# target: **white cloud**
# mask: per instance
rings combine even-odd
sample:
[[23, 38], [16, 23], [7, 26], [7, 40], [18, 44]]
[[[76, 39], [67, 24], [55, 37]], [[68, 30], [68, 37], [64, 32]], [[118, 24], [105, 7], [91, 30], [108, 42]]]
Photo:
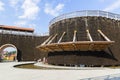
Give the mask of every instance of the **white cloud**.
[[59, 3], [54, 9], [53, 6], [47, 3], [46, 2], [44, 12], [47, 14], [49, 14], [53, 16], [58, 16], [62, 9], [63, 9], [64, 5], [64, 4]]
[[105, 8], [104, 11], [112, 11], [119, 8], [120, 6], [120, 0], [115, 1], [113, 4], [112, 4]]
[[23, 4], [22, 4], [21, 8], [24, 10], [22, 15], [18, 17], [21, 19], [35, 19], [38, 14], [38, 13], [40, 9], [38, 5], [37, 4], [41, 1], [39, 0], [24, 0]]
[[30, 28], [36, 28], [37, 25], [32, 23], [28, 25]]
[[31, 22], [24, 20], [19, 20], [21, 21], [17, 21], [13, 24], [16, 26], [24, 27], [35, 28], [37, 25]]
[[3, 8], [4, 4], [1, 0], [0, 2], [0, 11], [3, 11], [4, 10], [4, 6]]
[[20, 0], [9, 0], [10, 4], [12, 7], [16, 7], [17, 3], [18, 4]]
[[[9, 2], [10, 6], [16, 10], [18, 12], [21, 5], [21, 2], [23, 2], [23, 0], [9, 0]], [[19, 13], [20, 13], [20, 12], [19, 11]]]
[[14, 23], [16, 26], [23, 26], [27, 25], [27, 21], [21, 20], [22, 21], [18, 21]]

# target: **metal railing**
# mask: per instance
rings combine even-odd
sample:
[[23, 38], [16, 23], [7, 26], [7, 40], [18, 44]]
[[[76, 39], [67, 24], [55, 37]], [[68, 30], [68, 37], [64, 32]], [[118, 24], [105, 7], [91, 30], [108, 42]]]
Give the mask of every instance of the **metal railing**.
[[118, 14], [116, 14], [104, 11], [96, 10], [84, 10], [82, 11], [78, 11], [65, 14], [59, 16], [54, 18], [50, 21], [49, 26], [50, 26], [56, 22], [57, 22], [64, 19], [72, 18], [77, 17], [90, 16], [99, 16], [113, 19], [118, 20], [120, 20], [120, 15]]
[[8, 34], [17, 35], [30, 36], [39, 36], [37, 37], [42, 36], [49, 36], [49, 33], [48, 32], [44, 33], [39, 34], [41, 33], [37, 34], [39, 33], [32, 33], [26, 32], [16, 31], [4, 30], [0, 30], [0, 34]]
[[95, 77], [83, 79], [79, 79], [82, 80], [120, 80], [120, 73], [118, 74], [107, 75], [105, 76]]

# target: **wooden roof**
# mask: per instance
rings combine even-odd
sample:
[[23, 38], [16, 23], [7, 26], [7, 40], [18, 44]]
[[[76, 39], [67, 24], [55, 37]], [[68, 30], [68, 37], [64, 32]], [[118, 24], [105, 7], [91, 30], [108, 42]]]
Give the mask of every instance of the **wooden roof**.
[[63, 33], [59, 40], [57, 41], [59, 42], [53, 43], [52, 42], [58, 34], [53, 35], [55, 36], [50, 36], [47, 40], [42, 43], [42, 44], [36, 47], [42, 51], [46, 51], [44, 52], [48, 51], [46, 52], [62, 51], [79, 51], [77, 50], [84, 51], [101, 51], [109, 47], [109, 45], [113, 44], [115, 41], [111, 41], [101, 30], [98, 30], [98, 33], [106, 40], [104, 41], [93, 41], [92, 37], [89, 31], [90, 30], [86, 30], [89, 40], [90, 41], [77, 41], [76, 39], [76, 35], [77, 31], [75, 29], [73, 36], [73, 41], [69, 42], [61, 42], [62, 39], [65, 33], [64, 31]]
[[41, 45], [36, 47], [42, 51], [46, 51], [44, 52], [48, 51], [47, 52], [62, 51], [79, 51], [77, 50], [84, 51], [90, 51], [88, 50], [93, 51], [100, 51], [106, 49], [108, 46], [109, 48], [109, 45], [114, 43], [114, 41], [91, 41], [93, 42], [89, 41], [79, 41], [75, 42], [62, 42], [58, 44], [59, 43], [52, 43], [48, 45]]
[[32, 32], [34, 32], [34, 29], [32, 28], [26, 28], [13, 26], [1, 25], [0, 24], [0, 29], [8, 30], [19, 31]]

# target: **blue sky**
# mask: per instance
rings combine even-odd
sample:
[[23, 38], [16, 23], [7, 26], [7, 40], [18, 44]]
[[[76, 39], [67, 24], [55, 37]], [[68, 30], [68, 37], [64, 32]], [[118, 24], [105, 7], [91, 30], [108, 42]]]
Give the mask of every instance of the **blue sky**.
[[49, 28], [48, 27], [50, 20], [51, 20], [55, 17], [61, 14], [67, 13], [75, 11], [86, 10], [102, 10], [119, 14], [120, 12], [120, 0], [0, 0], [0, 25], [9, 25], [13, 26], [28, 27], [33, 28], [35, 29], [35, 33], [39, 33], [37, 34], [49, 32]]
[[9, 51], [7, 52], [16, 51], [16, 49], [12, 47], [8, 47], [3, 50], [4, 51]]

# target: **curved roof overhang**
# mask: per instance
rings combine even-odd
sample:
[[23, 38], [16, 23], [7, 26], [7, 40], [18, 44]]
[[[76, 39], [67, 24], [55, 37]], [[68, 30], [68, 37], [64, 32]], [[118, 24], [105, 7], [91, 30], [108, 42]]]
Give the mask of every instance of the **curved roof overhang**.
[[52, 43], [52, 42], [57, 36], [57, 34], [53, 35], [55, 36], [50, 36], [46, 41], [41, 44], [42, 45], [40, 45], [36, 47], [42, 51], [47, 52], [64, 51], [79, 51], [77, 50], [82, 51], [100, 51], [104, 50], [109, 47], [109, 46], [115, 42], [116, 41], [112, 41], [100, 30], [98, 30], [98, 33], [106, 40], [104, 41], [93, 41], [92, 36], [90, 34], [89, 30], [86, 30], [89, 40], [90, 41], [77, 41], [76, 39], [76, 35], [77, 31], [75, 30], [74, 32], [73, 41], [69, 42], [61, 42], [61, 41], [65, 34], [65, 33], [64, 31], [57, 43]]

